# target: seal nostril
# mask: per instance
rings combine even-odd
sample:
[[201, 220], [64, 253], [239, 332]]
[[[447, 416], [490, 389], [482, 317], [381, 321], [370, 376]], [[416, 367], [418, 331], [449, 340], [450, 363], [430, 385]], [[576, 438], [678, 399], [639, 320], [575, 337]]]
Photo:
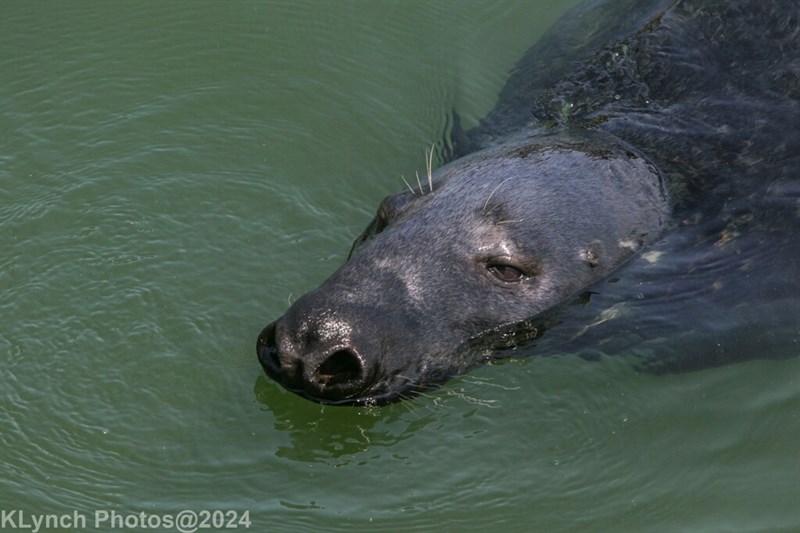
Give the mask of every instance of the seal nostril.
[[354, 353], [348, 350], [337, 350], [328, 357], [318, 368], [316, 374], [319, 381], [327, 386], [355, 382], [360, 381], [362, 377], [363, 367], [361, 359]]
[[260, 334], [257, 341], [257, 351], [259, 360], [265, 368], [274, 372], [281, 372], [282, 366], [278, 349], [276, 345], [276, 327], [274, 322], [265, 327]]
[[274, 349], [273, 349], [269, 351], [269, 357], [271, 362], [276, 370], [280, 370], [282, 365], [281, 364], [280, 359], [277, 353]]
[[264, 327], [260, 333], [257, 340], [257, 345], [259, 349], [264, 348], [269, 348], [274, 347], [275, 343], [275, 331], [276, 329], [275, 322], [273, 322]]

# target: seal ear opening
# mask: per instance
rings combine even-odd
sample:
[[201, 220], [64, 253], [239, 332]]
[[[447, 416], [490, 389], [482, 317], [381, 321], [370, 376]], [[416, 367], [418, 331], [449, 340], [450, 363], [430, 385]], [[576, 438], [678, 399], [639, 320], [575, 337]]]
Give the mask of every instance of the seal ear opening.
[[399, 217], [410, 203], [413, 198], [412, 193], [400, 193], [388, 196], [383, 199], [379, 207], [375, 218], [367, 229], [371, 229], [370, 235], [375, 235], [381, 233], [391, 222]]
[[362, 233], [354, 242], [348, 255], [347, 261], [351, 258], [355, 250], [363, 243], [373, 236], [379, 234], [389, 225], [391, 221], [396, 219], [403, 213], [414, 198], [414, 195], [410, 193], [400, 193], [388, 196], [383, 199], [379, 207], [376, 215], [367, 227]]
[[377, 218], [384, 222], [384, 227], [392, 220], [396, 219], [403, 213], [414, 197], [411, 193], [407, 192], [386, 196], [382, 201], [377, 212]]

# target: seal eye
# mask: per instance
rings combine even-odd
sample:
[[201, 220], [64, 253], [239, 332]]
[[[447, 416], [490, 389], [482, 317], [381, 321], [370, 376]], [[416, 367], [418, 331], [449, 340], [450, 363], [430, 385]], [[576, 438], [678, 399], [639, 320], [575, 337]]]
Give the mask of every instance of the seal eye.
[[487, 270], [497, 279], [506, 283], [514, 283], [522, 281], [526, 278], [525, 274], [519, 269], [513, 266], [505, 264], [499, 264], [493, 263], [486, 266]]

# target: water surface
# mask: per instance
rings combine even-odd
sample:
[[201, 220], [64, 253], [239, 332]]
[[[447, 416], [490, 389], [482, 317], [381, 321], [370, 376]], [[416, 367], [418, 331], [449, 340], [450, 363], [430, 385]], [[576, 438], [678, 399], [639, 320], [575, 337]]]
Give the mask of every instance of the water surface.
[[403, 189], [402, 178], [424, 171], [424, 151], [448, 129], [454, 109], [468, 128], [490, 109], [512, 65], [570, 2], [280, 2], [50, 3], [6, 1], [0, 5], [0, 202], [2, 285], [0, 455], [0, 507], [34, 513], [92, 512], [97, 509], [163, 515], [184, 509], [249, 511], [253, 530], [299, 531], [404, 530], [793, 531], [800, 528], [800, 386], [800, 359], [760, 360], [690, 373], [659, 376], [636, 372], [624, 358], [590, 363], [576, 357], [528, 358], [484, 367], [412, 402], [377, 409], [323, 407], [295, 397], [263, 377], [255, 355], [255, 338], [263, 325], [279, 316], [296, 296], [314, 287], [338, 266], [384, 195]]

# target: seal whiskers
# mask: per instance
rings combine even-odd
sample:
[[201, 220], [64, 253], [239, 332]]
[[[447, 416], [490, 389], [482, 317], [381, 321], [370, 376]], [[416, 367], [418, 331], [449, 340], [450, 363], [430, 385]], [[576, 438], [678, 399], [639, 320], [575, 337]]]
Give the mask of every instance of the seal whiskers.
[[429, 188], [431, 193], [433, 192], [432, 167], [432, 161], [433, 153], [436, 143], [433, 143], [431, 146], [430, 151], [426, 150], [426, 163], [428, 180], [429, 184]]
[[402, 174], [401, 177], [402, 180], [408, 188], [412, 195], [416, 195], [416, 193], [414, 190], [404, 177]]
[[507, 178], [500, 183], [492, 190], [490, 194], [487, 198], [485, 202], [482, 210], [484, 214], [487, 214], [486, 207], [487, 209], [488, 204], [492, 197], [498, 189], [514, 177], [515, 176], [512, 176]]

